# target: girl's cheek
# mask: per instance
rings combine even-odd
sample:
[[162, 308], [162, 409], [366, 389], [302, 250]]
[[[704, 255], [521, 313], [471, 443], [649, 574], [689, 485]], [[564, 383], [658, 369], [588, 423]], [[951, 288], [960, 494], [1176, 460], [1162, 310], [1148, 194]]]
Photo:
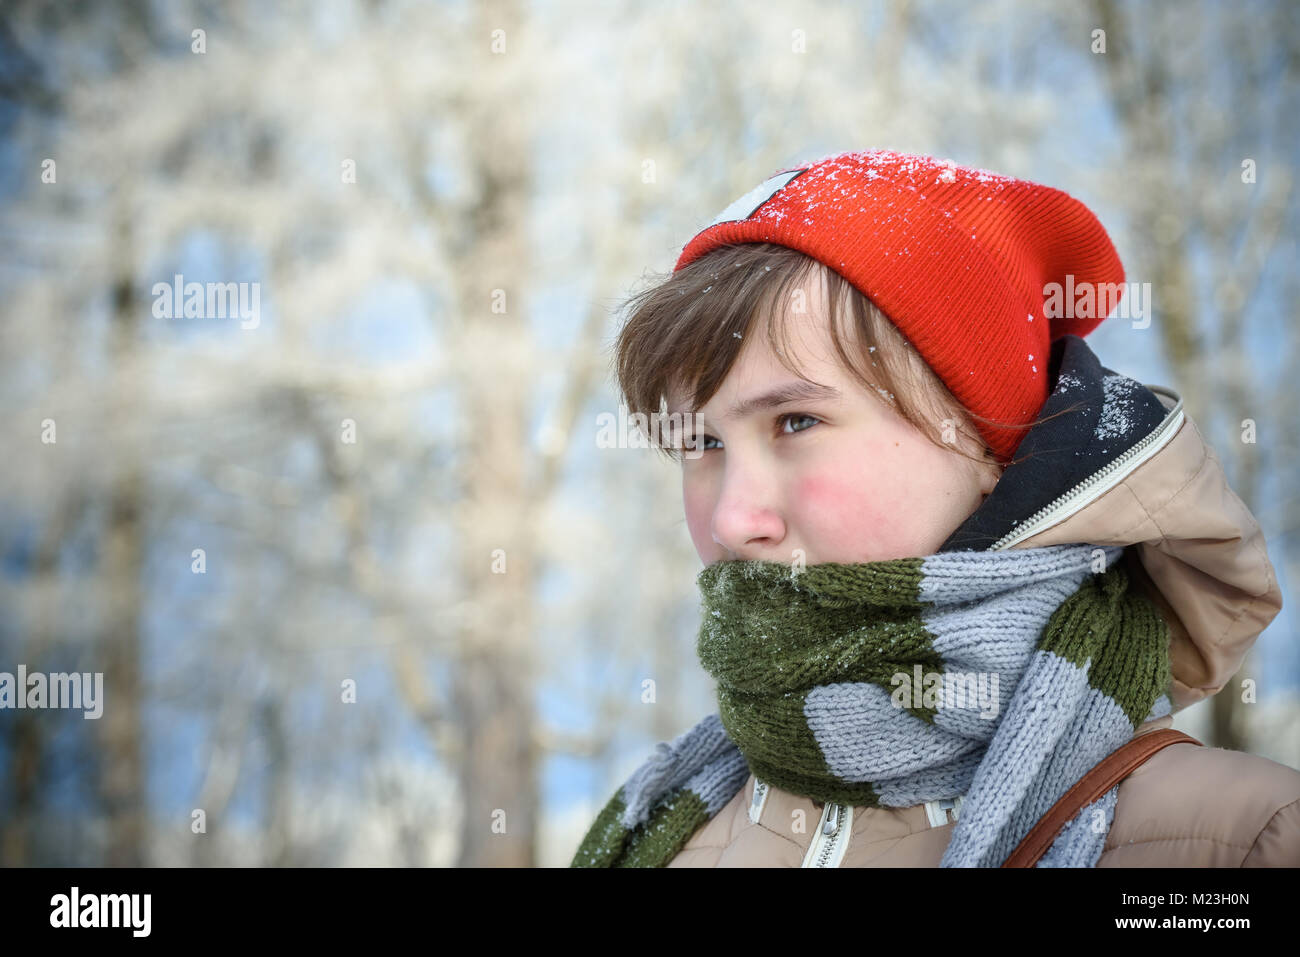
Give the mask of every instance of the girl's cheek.
[[683, 497], [684, 513], [690, 535], [698, 553], [704, 558], [714, 547], [710, 531], [711, 521], [711, 507], [706, 495], [698, 489], [684, 488]]
[[800, 479], [796, 485], [797, 499], [801, 507], [811, 510], [815, 513], [838, 512], [849, 504], [849, 495], [844, 483], [832, 476], [822, 475], [810, 475]]
[[855, 469], [820, 470], [817, 474], [804, 477], [798, 482], [797, 516], [794, 520], [805, 534], [817, 542], [824, 560], [865, 561], [908, 554], [916, 525], [919, 521], [917, 495], [926, 496], [919, 483], [902, 483], [892, 480], [889, 470], [863, 469], [860, 465]]
[[899, 504], [893, 494], [882, 494], [863, 482], [856, 482], [833, 476], [820, 475], [803, 478], [798, 484], [798, 508], [821, 527], [840, 528], [854, 535], [864, 528], [880, 528], [892, 525], [892, 514]]

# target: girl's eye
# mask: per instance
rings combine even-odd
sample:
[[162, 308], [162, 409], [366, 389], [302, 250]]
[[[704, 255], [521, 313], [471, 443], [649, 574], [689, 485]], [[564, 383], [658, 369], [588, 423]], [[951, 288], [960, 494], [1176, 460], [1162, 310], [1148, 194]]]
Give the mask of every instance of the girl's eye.
[[708, 435], [695, 436], [697, 437], [688, 438], [685, 442], [685, 448], [692, 451], [697, 450], [710, 450], [717, 446], [711, 446], [707, 443], [713, 442], [714, 443], [720, 441], [713, 437]]
[[[803, 420], [808, 420], [813, 423], [822, 421], [811, 415], [800, 413], [789, 413], [779, 417], [778, 423], [795, 422]], [[797, 429], [792, 430], [796, 432], [803, 431], [807, 428]]]
[[[706, 434], [695, 438], [687, 439], [685, 447], [693, 450], [697, 448], [706, 451], [714, 449], [719, 446], [709, 444], [720, 442], [715, 437]], [[776, 421], [779, 426], [788, 423], [795, 423], [806, 420], [813, 425], [822, 421], [816, 417], [802, 413], [787, 413], [778, 417]], [[779, 434], [792, 434], [805, 431], [812, 426], [808, 425], [801, 428], [793, 428], [789, 431], [781, 429]]]

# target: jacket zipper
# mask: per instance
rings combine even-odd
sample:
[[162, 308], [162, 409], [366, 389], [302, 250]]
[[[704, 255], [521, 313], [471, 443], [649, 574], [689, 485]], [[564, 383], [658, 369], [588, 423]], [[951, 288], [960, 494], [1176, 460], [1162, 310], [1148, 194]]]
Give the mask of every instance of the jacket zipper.
[[[824, 807], [809, 847], [802, 862], [801, 867], [838, 867], [848, 846], [853, 814], [851, 806], [829, 802]], [[750, 822], [758, 823], [769, 791], [769, 785], [756, 777], [749, 810]]]
[[821, 817], [811, 843], [802, 862], [802, 867], [838, 867], [848, 846], [853, 814], [852, 806], [830, 802], [826, 802]]
[[749, 818], [752, 823], [758, 823], [764, 807], [769, 788], [766, 782], [762, 781], [755, 776], [755, 782], [749, 810]]
[[991, 546], [990, 551], [1009, 548], [1058, 523], [1083, 508], [1120, 483], [1139, 466], [1150, 458], [1173, 438], [1184, 420], [1183, 401], [1176, 391], [1157, 385], [1146, 385], [1151, 391], [1166, 395], [1175, 400], [1175, 404], [1156, 428], [1130, 449], [1020, 523]]

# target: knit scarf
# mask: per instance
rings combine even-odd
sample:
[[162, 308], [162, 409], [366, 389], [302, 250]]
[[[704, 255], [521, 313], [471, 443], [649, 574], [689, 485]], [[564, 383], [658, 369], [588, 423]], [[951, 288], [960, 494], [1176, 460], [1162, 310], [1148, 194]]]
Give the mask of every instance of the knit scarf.
[[[901, 807], [965, 795], [940, 867], [998, 867], [1057, 799], [1099, 761], [1130, 738], [1140, 723], [1170, 713], [1168, 627], [1151, 601], [1131, 588], [1120, 548], [1078, 544], [997, 551], [943, 552], [924, 557], [846, 564], [789, 565], [770, 561], [723, 561], [709, 565], [697, 576], [703, 611], [697, 651], [705, 670], [717, 681], [718, 711], [655, 751], [613, 794], [583, 839], [570, 866], [663, 866], [742, 788], [750, 775], [801, 796], [856, 806]], [[1113, 818], [1118, 785], [1068, 823], [1037, 866], [1095, 867]]]

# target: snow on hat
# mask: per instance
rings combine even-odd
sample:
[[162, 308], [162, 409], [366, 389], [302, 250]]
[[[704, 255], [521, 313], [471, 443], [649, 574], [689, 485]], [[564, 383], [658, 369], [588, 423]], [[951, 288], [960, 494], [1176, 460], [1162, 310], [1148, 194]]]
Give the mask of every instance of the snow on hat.
[[[872, 150], [836, 154], [803, 166], [782, 169], [722, 211], [684, 246], [673, 271], [726, 244], [769, 242], [797, 249], [836, 271], [871, 300], [892, 320], [960, 403], [975, 414], [1020, 427], [1036, 418], [1049, 393], [1048, 362], [1051, 342], [1066, 333], [1084, 337], [1110, 313], [1124, 282], [1124, 268], [1104, 228], [1086, 205], [1057, 189], [927, 156]], [[1026, 431], [974, 423], [1002, 463], [1011, 459]], [[1076, 308], [1075, 291], [1088, 291]]]

